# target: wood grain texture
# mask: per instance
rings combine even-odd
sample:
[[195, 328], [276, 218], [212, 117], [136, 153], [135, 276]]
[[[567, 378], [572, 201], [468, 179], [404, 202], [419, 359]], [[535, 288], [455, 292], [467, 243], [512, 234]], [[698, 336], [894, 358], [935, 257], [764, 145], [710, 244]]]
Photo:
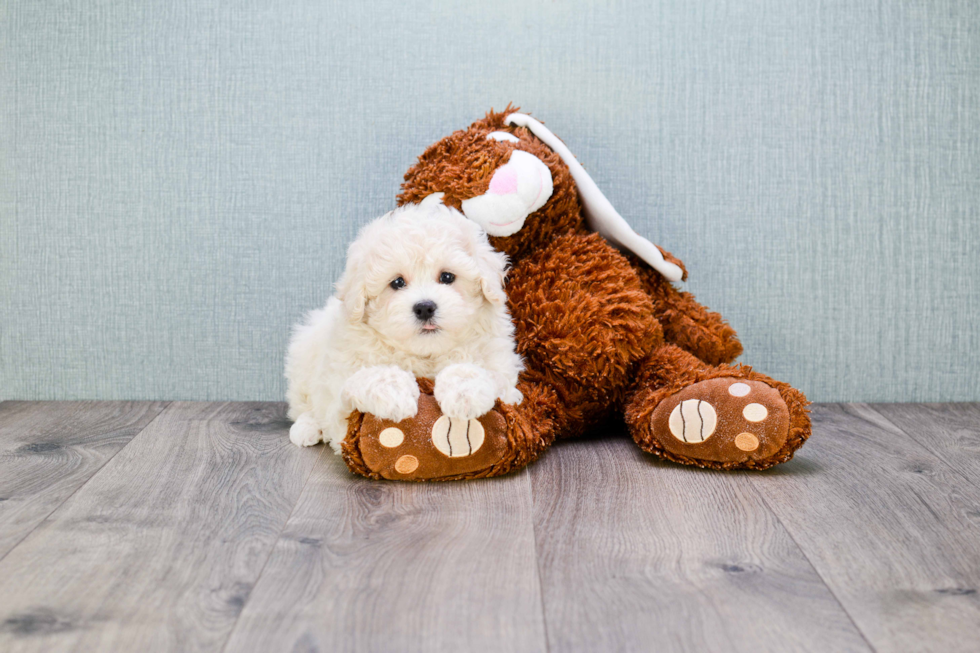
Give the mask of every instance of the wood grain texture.
[[0, 562], [0, 651], [104, 650], [133, 651], [159, 650], [220, 651], [315, 462], [318, 453], [290, 445], [282, 404], [173, 404]]
[[0, 560], [67, 498], [83, 484], [163, 410], [166, 404], [161, 402], [9, 402], [0, 403]]
[[534, 548], [529, 481], [526, 473], [489, 480], [423, 484], [376, 482], [352, 476], [337, 457], [326, 451], [310, 480], [230, 640], [228, 651], [509, 651], [542, 651], [546, 648]]
[[655, 650], [660, 651], [868, 651], [866, 643], [785, 530], [757, 495], [735, 482], [739, 475], [753, 480], [759, 474], [702, 471], [662, 463], [641, 452], [631, 440], [620, 438], [561, 442], [531, 469], [537, 546], [549, 643], [553, 651]]
[[328, 449], [299, 449], [289, 444], [283, 404], [30, 404], [0, 403], [0, 489], [26, 499], [12, 512], [0, 501], [0, 517], [23, 533], [0, 561], [0, 650], [367, 651], [719, 650], [748, 651], [971, 651], [980, 637], [980, 489], [976, 480], [976, 405], [910, 406], [823, 405], [814, 407], [814, 435], [794, 461], [763, 473], [723, 473], [673, 466], [652, 459], [622, 437], [561, 442], [524, 473], [497, 479], [449, 484], [402, 484], [354, 478]]
[[959, 403], [955, 404], [876, 404], [869, 406], [925, 448], [963, 475], [974, 484], [980, 484], [980, 403]]
[[814, 434], [798, 458], [750, 481], [777, 515], [876, 651], [975, 651], [980, 635], [980, 509], [980, 489], [867, 405], [818, 405], [813, 410]]

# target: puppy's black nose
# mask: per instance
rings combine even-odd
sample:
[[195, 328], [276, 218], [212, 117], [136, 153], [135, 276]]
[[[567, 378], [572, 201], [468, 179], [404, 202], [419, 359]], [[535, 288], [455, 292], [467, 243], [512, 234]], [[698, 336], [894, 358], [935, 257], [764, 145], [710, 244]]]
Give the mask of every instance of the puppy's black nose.
[[432, 300], [424, 300], [416, 303], [413, 307], [413, 311], [417, 319], [424, 322], [432, 318], [437, 309], [437, 305]]

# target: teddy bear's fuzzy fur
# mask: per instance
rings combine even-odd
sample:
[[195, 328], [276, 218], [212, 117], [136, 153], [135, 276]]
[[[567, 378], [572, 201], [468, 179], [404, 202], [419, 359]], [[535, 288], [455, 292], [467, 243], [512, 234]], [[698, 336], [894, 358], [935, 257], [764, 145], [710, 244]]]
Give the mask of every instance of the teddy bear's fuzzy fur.
[[[492, 245], [509, 256], [512, 266], [507, 279], [508, 304], [515, 324], [518, 350], [527, 363], [519, 385], [525, 399], [519, 406], [496, 405], [506, 424], [507, 453], [492, 466], [457, 474], [450, 467], [414, 479], [443, 480], [499, 475], [522, 467], [536, 459], [556, 438], [578, 435], [609, 417], [621, 416], [634, 439], [643, 450], [678, 463], [716, 469], [764, 469], [789, 459], [811, 433], [806, 399], [800, 391], [741, 365], [729, 365], [743, 351], [735, 332], [719, 314], [709, 311], [634, 255], [620, 252], [586, 226], [575, 181], [561, 158], [526, 128], [509, 126], [504, 119], [517, 109], [509, 107], [503, 112], [489, 112], [486, 117], [430, 146], [406, 174], [398, 204], [419, 202], [433, 193], [444, 193], [443, 202], [459, 210], [463, 201], [487, 192], [493, 172], [506, 163], [513, 149], [525, 150], [546, 164], [553, 177], [553, 195], [514, 235], [489, 238]], [[724, 391], [725, 383], [769, 395], [770, 421], [753, 430], [758, 449], [746, 453], [719, 436], [697, 446], [686, 446], [653, 425], [667, 423], [656, 415], [685, 396], [710, 402], [724, 414], [735, 414], [734, 398]], [[360, 454], [360, 438], [373, 436], [362, 427], [364, 415], [353, 414], [342, 451], [351, 470], [368, 476], [392, 478], [367, 465]], [[516, 143], [487, 139], [487, 134], [503, 130], [521, 139]], [[682, 262], [661, 249], [665, 259], [683, 268]], [[423, 395], [432, 390], [427, 380], [419, 380]], [[755, 426], [747, 421], [728, 430]]]

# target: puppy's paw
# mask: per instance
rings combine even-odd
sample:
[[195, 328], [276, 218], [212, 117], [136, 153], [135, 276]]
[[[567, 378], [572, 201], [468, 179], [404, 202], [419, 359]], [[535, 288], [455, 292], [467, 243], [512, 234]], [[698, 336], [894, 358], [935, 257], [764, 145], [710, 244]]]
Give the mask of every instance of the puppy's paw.
[[371, 414], [379, 418], [398, 422], [416, 415], [418, 409], [419, 389], [415, 377], [410, 373], [395, 366], [371, 366], [357, 371], [347, 379], [342, 392], [344, 400], [360, 412]]
[[515, 387], [510, 387], [501, 394], [500, 398], [503, 403], [513, 405], [519, 405], [523, 400], [523, 394]]
[[322, 439], [322, 432], [319, 426], [309, 413], [303, 413], [291, 427], [289, 433], [290, 441], [297, 446], [306, 447], [312, 446], [319, 443]]
[[454, 364], [445, 368], [436, 376], [434, 395], [440, 408], [445, 415], [452, 419], [471, 420], [486, 414], [494, 407], [497, 394], [497, 388], [492, 375], [481, 367], [470, 364]]

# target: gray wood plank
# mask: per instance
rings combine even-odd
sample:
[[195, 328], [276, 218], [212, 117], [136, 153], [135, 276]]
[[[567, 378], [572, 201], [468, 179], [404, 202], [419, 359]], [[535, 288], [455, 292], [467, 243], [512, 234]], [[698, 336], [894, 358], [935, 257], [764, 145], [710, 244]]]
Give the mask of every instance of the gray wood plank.
[[490, 480], [423, 484], [376, 482], [350, 475], [339, 458], [327, 451], [317, 466], [229, 642], [228, 651], [543, 651], [545, 644], [535, 557], [527, 472]]
[[874, 404], [869, 406], [911, 437], [921, 445], [974, 483], [980, 484], [980, 403], [944, 403], [940, 404]]
[[980, 517], [978, 489], [934, 455], [865, 404], [814, 406], [814, 434], [797, 459], [756, 477], [751, 485], [764, 497], [872, 645], [878, 651], [975, 651], [980, 635]]
[[0, 651], [129, 650], [217, 651], [222, 648], [319, 454], [289, 444], [283, 404], [211, 404], [177, 403], [170, 406], [0, 562]]
[[868, 647], [852, 622], [764, 502], [748, 488], [739, 487], [739, 475], [752, 482], [758, 475], [706, 471], [662, 463], [640, 451], [631, 440], [624, 438], [559, 442], [531, 470], [535, 526], [548, 638], [552, 651], [613, 651], [636, 650], [679, 651], [867, 651]]
[[83, 484], [163, 410], [166, 404], [162, 402], [28, 402], [8, 401], [0, 404], [0, 560], [67, 498]]

